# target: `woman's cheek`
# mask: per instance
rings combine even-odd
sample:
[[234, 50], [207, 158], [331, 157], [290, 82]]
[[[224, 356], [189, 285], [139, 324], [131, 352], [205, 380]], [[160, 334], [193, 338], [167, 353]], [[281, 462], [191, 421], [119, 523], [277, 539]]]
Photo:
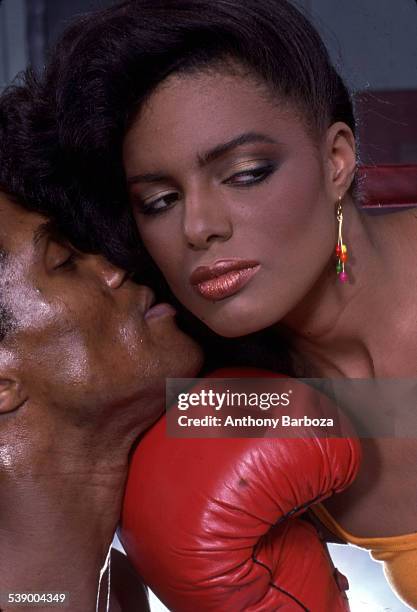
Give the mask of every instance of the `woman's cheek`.
[[181, 264], [180, 248], [179, 241], [176, 239], [178, 234], [175, 230], [158, 231], [157, 228], [151, 228], [142, 227], [138, 223], [138, 228], [145, 248], [152, 258], [154, 262], [174, 292], [173, 284], [176, 284], [179, 275], [183, 267]]

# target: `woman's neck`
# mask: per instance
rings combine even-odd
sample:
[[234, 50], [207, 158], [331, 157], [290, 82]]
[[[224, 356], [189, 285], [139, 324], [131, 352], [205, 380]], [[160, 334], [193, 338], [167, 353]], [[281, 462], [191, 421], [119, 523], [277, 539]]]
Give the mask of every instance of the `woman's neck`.
[[307, 363], [306, 371], [312, 376], [359, 378], [381, 376], [406, 376], [415, 375], [417, 344], [414, 333], [417, 277], [417, 266], [413, 265], [417, 244], [417, 211], [413, 210], [377, 216], [372, 216], [359, 212], [353, 205], [345, 206], [344, 238], [349, 250], [350, 258], [347, 268], [351, 281], [341, 284], [336, 276], [335, 266], [332, 262], [309, 294], [285, 319], [280, 325], [280, 330], [290, 338], [294, 354]]

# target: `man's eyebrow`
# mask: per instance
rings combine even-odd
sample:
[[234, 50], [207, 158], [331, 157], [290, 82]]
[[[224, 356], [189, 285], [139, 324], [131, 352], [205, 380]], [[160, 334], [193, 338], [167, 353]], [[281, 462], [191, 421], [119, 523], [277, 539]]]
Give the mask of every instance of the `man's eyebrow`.
[[54, 220], [48, 220], [38, 226], [34, 232], [32, 241], [35, 248], [38, 247], [39, 243], [46, 237], [52, 237], [55, 241], [65, 243], [69, 241], [62, 233], [56, 224]]
[[38, 245], [44, 238], [52, 233], [54, 229], [54, 224], [50, 220], [39, 225], [34, 232], [33, 237], [33, 244], [36, 248]]
[[[277, 142], [270, 137], [261, 133], [251, 132], [246, 132], [224, 143], [217, 145], [213, 148], [197, 156], [199, 166], [203, 167], [234, 149], [245, 144], [249, 144], [258, 142], [270, 144], [277, 144]], [[153, 183], [162, 182], [170, 178], [165, 174], [159, 172], [157, 173], [150, 173], [135, 175], [127, 178], [128, 185], [140, 182], [145, 183]]]

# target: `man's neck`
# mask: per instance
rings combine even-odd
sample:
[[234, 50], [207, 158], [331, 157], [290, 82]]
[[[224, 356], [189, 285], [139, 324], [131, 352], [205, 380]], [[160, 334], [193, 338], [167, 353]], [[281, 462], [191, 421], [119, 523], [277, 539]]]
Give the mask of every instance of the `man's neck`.
[[140, 431], [131, 430], [131, 435], [122, 439], [115, 435], [113, 430], [105, 428], [98, 434], [85, 428], [79, 430], [54, 423], [45, 428], [31, 429], [26, 427], [26, 436], [18, 427], [16, 434], [21, 436], [21, 450], [17, 449], [16, 435], [9, 447], [0, 447], [0, 455], [9, 457], [0, 470], [0, 592], [65, 592], [69, 593], [70, 609], [88, 612], [95, 610], [100, 576], [119, 519], [128, 465], [128, 454], [135, 438]]

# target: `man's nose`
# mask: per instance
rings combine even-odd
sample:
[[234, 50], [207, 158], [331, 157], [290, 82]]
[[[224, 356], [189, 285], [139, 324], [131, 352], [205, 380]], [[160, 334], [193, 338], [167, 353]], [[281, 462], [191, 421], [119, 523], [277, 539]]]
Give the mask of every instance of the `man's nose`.
[[222, 242], [227, 240], [233, 235], [233, 229], [231, 216], [226, 204], [219, 199], [212, 196], [204, 196], [200, 194], [199, 196], [195, 195], [187, 199], [185, 203], [183, 224], [185, 237], [190, 248], [199, 250], [208, 248], [213, 242], [218, 241]]
[[118, 289], [125, 281], [129, 276], [128, 272], [113, 264], [103, 257], [94, 255], [90, 259], [89, 263], [94, 272], [109, 289]]

